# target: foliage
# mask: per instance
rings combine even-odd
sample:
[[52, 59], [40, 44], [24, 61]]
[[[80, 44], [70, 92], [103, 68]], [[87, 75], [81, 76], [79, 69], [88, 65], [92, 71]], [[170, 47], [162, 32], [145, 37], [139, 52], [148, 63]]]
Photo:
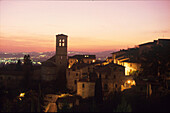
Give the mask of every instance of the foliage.
[[101, 103], [103, 102], [103, 97], [102, 88], [101, 75], [99, 75], [99, 78], [97, 78], [95, 86], [95, 99], [96, 103], [100, 104]]
[[69, 112], [70, 111], [70, 107], [68, 103], [66, 102], [65, 101], [62, 105], [62, 108], [57, 110], [59, 111], [57, 112]]
[[148, 52], [144, 52], [142, 53], [140, 58], [139, 60], [141, 64], [141, 67], [143, 71], [142, 70], [141, 75], [145, 76], [147, 75], [151, 75], [156, 77], [160, 75], [164, 75], [167, 72], [170, 65], [170, 57], [169, 46], [165, 46], [155, 45], [156, 46], [152, 46], [150, 50]]
[[129, 105], [123, 96], [121, 102], [114, 111], [115, 112], [132, 112], [132, 109], [130, 103]]

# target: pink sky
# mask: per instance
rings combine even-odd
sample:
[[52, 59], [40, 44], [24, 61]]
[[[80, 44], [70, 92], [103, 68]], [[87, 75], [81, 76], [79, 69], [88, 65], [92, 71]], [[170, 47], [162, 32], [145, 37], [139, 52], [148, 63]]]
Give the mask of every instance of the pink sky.
[[143, 43], [155, 40], [163, 36], [166, 38], [170, 39], [170, 1], [103, 1], [41, 1], [35, 0], [27, 1], [29, 0], [19, 1], [1, 0], [0, 3], [0, 52], [28, 52], [35, 51], [39, 52], [48, 51], [55, 51], [55, 35], [62, 33], [68, 35], [69, 40], [68, 45], [68, 51], [99, 51], [121, 49], [125, 49]]

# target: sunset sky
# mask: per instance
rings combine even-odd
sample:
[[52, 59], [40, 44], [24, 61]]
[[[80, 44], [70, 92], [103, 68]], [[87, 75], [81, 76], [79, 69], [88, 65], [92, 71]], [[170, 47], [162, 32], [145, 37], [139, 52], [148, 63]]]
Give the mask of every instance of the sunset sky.
[[134, 0], [130, 1], [120, 1], [116, 0], [110, 1], [86, 1], [61, 1], [49, 0], [51, 1], [43, 0], [15, 0], [1, 0], [0, 3], [0, 52], [30, 52], [34, 51], [36, 52], [55, 51], [55, 35], [60, 34], [64, 34], [68, 35], [68, 51], [82, 51], [95, 52], [109, 50], [113, 50], [126, 49], [129, 47], [133, 47], [136, 45], [155, 40], [159, 38], [163, 38], [170, 39], [170, 0], [162, 0], [158, 1], [154, 0], [147, 1], [143, 0], [139, 1]]

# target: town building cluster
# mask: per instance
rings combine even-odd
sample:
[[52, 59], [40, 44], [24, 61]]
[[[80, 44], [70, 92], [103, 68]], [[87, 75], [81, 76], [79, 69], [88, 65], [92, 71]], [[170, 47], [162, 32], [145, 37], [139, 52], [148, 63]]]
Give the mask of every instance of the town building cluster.
[[[10, 83], [9, 87], [13, 83], [23, 80], [27, 76], [29, 71], [31, 70], [29, 79], [37, 80], [41, 80], [43, 82], [48, 82], [57, 80], [59, 81], [63, 81], [63, 83], [66, 87], [71, 93], [81, 97], [84, 99], [86, 98], [93, 97], [97, 94], [96, 90], [98, 83], [97, 83], [100, 79], [102, 89], [103, 99], [107, 99], [108, 95], [123, 91], [130, 88], [135, 85], [136, 85], [136, 81], [134, 79], [132, 75], [137, 72], [141, 71], [141, 63], [139, 59], [143, 52], [149, 51], [153, 46], [158, 45], [162, 46], [170, 43], [170, 39], [159, 39], [152, 42], [141, 44], [133, 48], [129, 48], [126, 50], [122, 50], [115, 52], [111, 53], [113, 57], [107, 57], [106, 61], [102, 61], [96, 60], [96, 55], [76, 55], [67, 57], [67, 42], [68, 36], [63, 34], [57, 34], [56, 37], [56, 54], [52, 57], [46, 61], [42, 62], [42, 65], [38, 67], [31, 67], [30, 60], [30, 56], [24, 56], [24, 65], [22, 68], [20, 64], [13, 66], [3, 67], [0, 72], [0, 80], [1, 86], [7, 87]], [[152, 94], [151, 88], [151, 84], [148, 84], [147, 87], [148, 94]], [[14, 80], [15, 82], [10, 82]], [[62, 101], [61, 99], [57, 101]]]

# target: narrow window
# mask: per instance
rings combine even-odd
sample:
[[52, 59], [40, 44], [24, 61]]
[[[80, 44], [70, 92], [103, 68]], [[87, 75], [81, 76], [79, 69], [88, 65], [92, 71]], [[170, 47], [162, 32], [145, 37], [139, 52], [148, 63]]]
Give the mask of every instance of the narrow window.
[[64, 42], [64, 39], [61, 41]]
[[74, 82], [75, 86], [77, 84], [77, 80], [75, 80]]
[[104, 90], [108, 90], [108, 85], [106, 84], [104, 84]]
[[58, 41], [61, 42], [61, 39]]
[[59, 46], [61, 46], [61, 43], [59, 43]]
[[82, 88], [86, 87], [84, 86], [86, 85], [82, 84]]
[[78, 76], [78, 73], [76, 73], [76, 76]]
[[115, 88], [117, 88], [117, 84], [115, 84]]
[[62, 46], [64, 46], [64, 43], [62, 43]]
[[62, 60], [62, 55], [61, 58]]
[[114, 79], [116, 79], [116, 75], [114, 75]]

